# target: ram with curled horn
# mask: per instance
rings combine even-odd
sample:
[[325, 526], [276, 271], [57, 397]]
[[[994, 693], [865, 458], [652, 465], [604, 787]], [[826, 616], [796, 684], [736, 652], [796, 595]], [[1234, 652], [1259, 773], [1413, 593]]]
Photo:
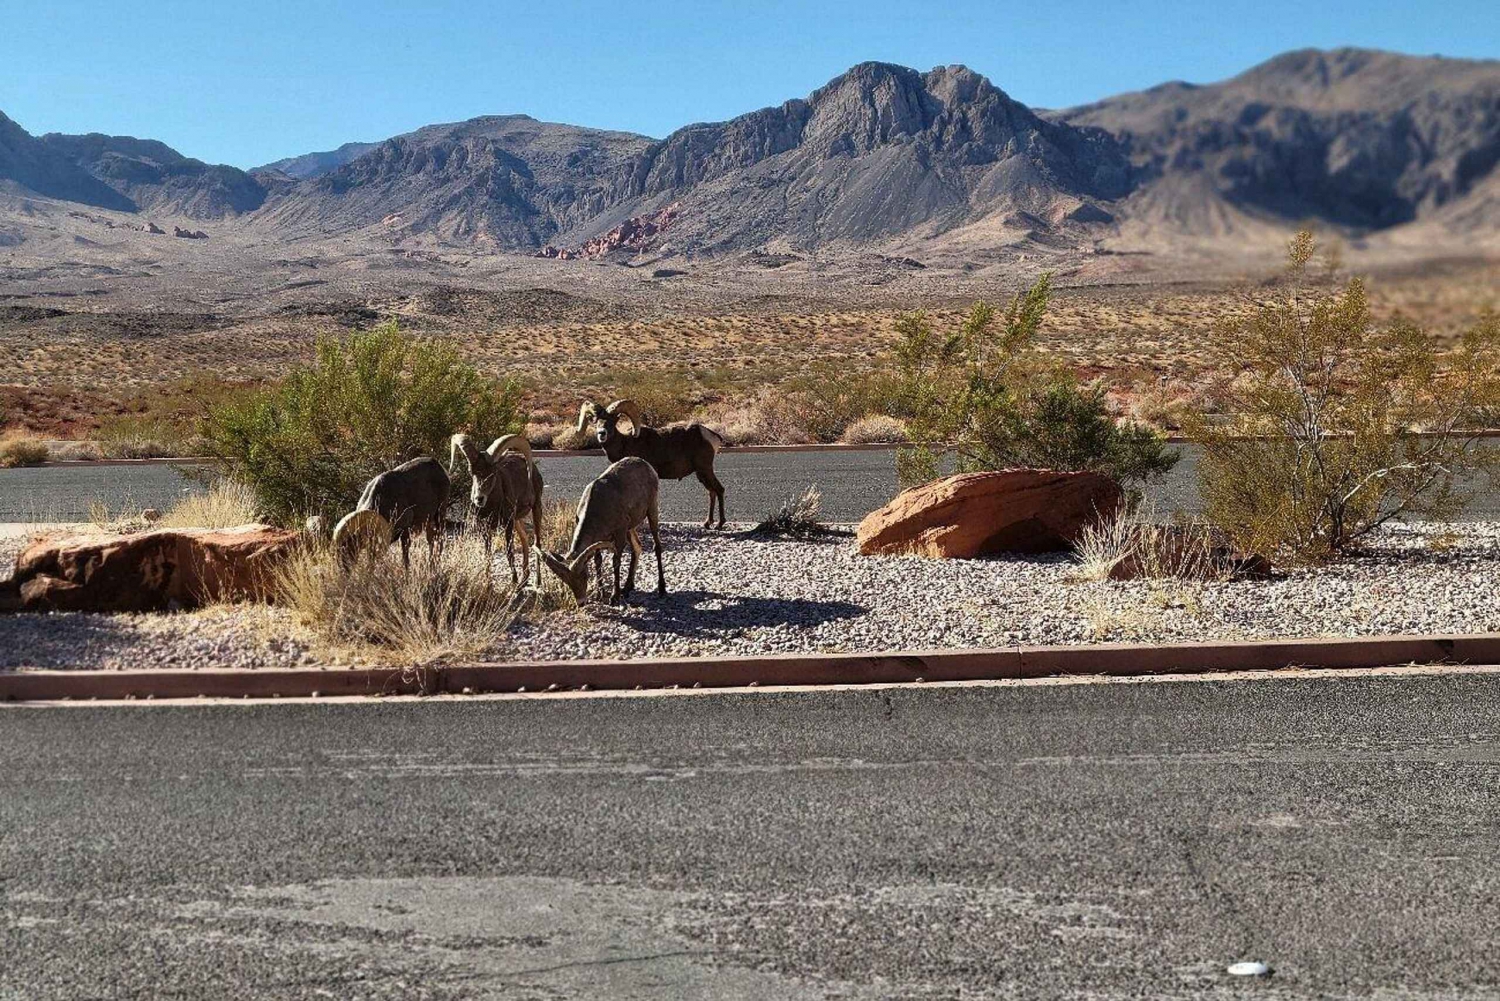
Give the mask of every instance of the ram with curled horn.
[[[592, 558], [603, 591], [603, 553], [607, 550], [613, 553], [614, 586], [607, 596], [610, 604], [633, 590], [637, 567], [642, 551], [639, 529], [644, 521], [651, 532], [658, 574], [658, 594], [666, 594], [659, 529], [659, 480], [650, 464], [639, 457], [627, 457], [612, 464], [583, 490], [576, 511], [576, 522], [570, 546], [566, 553], [553, 553], [539, 548], [540, 560], [569, 587], [577, 601], [584, 602], [588, 593], [589, 562]], [[630, 554], [629, 571], [623, 586], [620, 578], [622, 555], [628, 550]]]
[[[709, 492], [708, 516], [704, 523], [705, 528], [713, 525], [716, 504], [718, 512], [717, 528], [725, 525], [724, 488], [714, 472], [714, 459], [726, 443], [722, 436], [702, 423], [692, 422], [671, 424], [658, 428], [646, 425], [639, 407], [633, 400], [620, 399], [603, 408], [590, 400], [580, 407], [578, 432], [592, 426], [595, 439], [612, 464], [626, 457], [638, 457], [647, 461], [660, 479], [680, 480], [692, 473]], [[622, 418], [629, 422], [631, 430], [628, 434], [618, 426]]]
[[[471, 475], [470, 500], [476, 525], [482, 529], [487, 558], [493, 551], [493, 540], [498, 527], [504, 526], [507, 557], [514, 583], [524, 583], [530, 576], [530, 547], [525, 538], [524, 518], [530, 516], [534, 541], [539, 546], [541, 541], [540, 524], [544, 484], [525, 435], [511, 434], [495, 439], [488, 448], [481, 450], [468, 434], [458, 433], [451, 438], [449, 475], [456, 471], [458, 456], [462, 454]], [[522, 537], [521, 568], [518, 576], [515, 559], [515, 535], [519, 529]], [[541, 565], [537, 564], [537, 584], [541, 585]]]
[[451, 487], [449, 476], [436, 458], [424, 457], [412, 460], [376, 476], [367, 483], [353, 511], [342, 519], [335, 528], [333, 538], [335, 549], [345, 560], [361, 550], [375, 548], [382, 550], [393, 540], [400, 540], [404, 565], [409, 568], [410, 535], [414, 531], [423, 531], [427, 538], [430, 558], [440, 547]]

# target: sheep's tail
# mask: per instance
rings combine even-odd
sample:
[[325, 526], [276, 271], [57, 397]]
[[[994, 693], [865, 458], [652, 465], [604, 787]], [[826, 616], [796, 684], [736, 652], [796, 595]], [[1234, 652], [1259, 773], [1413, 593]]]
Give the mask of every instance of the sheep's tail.
[[710, 445], [716, 455], [720, 451], [727, 446], [727, 441], [717, 432], [705, 425], [700, 425], [700, 429], [703, 436]]

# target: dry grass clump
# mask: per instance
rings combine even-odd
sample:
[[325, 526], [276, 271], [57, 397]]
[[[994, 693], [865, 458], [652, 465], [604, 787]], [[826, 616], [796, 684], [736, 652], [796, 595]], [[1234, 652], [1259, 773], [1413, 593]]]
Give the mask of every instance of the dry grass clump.
[[310, 544], [277, 570], [274, 584], [277, 601], [287, 607], [328, 649], [400, 664], [429, 666], [485, 653], [501, 641], [514, 618], [513, 591], [506, 577], [493, 577], [479, 538], [467, 535], [449, 539], [441, 553], [429, 560], [425, 551], [414, 552], [409, 571], [389, 547], [381, 553], [363, 553], [345, 567], [328, 544]]
[[90, 501], [88, 507], [88, 522], [101, 532], [113, 534], [126, 535], [144, 531], [152, 527], [153, 521], [146, 514], [146, 510], [132, 505], [128, 497], [125, 502], [117, 508], [111, 506], [101, 500], [95, 499]]
[[834, 532], [823, 521], [821, 510], [821, 492], [816, 485], [809, 485], [801, 494], [790, 497], [760, 522], [753, 531], [757, 534], [779, 538], [807, 539], [825, 536]]
[[869, 414], [849, 425], [838, 439], [840, 443], [849, 444], [903, 443], [910, 440], [905, 422], [898, 418], [882, 414]]
[[555, 552], [565, 552], [570, 545], [576, 522], [576, 499], [544, 498], [541, 525], [542, 539], [538, 542], [541, 548]]
[[66, 441], [55, 443], [50, 447], [50, 457], [52, 461], [89, 461], [104, 458], [103, 454], [97, 442], [89, 441]]
[[156, 527], [169, 528], [231, 528], [259, 521], [259, 514], [253, 489], [241, 481], [231, 478], [223, 478], [214, 483], [206, 493], [189, 494], [174, 504], [156, 523]]
[[1088, 581], [1127, 579], [1217, 581], [1229, 579], [1237, 570], [1237, 563], [1223, 535], [1201, 520], [1194, 519], [1165, 524], [1157, 520], [1154, 510], [1149, 507], [1130, 509], [1122, 505], [1113, 515], [1086, 526], [1075, 546], [1075, 555], [1078, 561], [1077, 579]]
[[38, 439], [17, 435], [0, 438], [0, 468], [15, 468], [40, 465], [48, 461], [50, 455], [48, 446]]

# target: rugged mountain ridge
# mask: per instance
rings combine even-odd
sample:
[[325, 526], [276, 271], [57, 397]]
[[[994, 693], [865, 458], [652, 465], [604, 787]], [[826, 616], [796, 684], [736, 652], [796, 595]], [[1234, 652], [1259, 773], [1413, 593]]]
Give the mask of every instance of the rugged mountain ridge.
[[426, 242], [565, 256], [669, 251], [712, 254], [762, 248], [967, 246], [1124, 247], [1209, 240], [1243, 246], [1311, 218], [1358, 233], [1399, 232], [1408, 240], [1473, 236], [1491, 242], [1500, 230], [1500, 62], [1413, 57], [1355, 49], [1290, 52], [1219, 84], [1172, 83], [1065, 111], [1035, 113], [965, 66], [940, 67], [925, 73], [885, 63], [861, 63], [807, 96], [724, 121], [689, 125], [662, 139], [537, 121], [524, 115], [489, 116], [275, 162], [250, 173], [186, 158], [161, 142], [98, 135], [33, 137], [0, 115], [0, 181], [29, 192], [122, 211], [149, 210], [240, 227], [269, 242], [351, 233], [384, 242]]
[[91, 175], [54, 149], [43, 143], [5, 115], [0, 112], [0, 182], [6, 182], [38, 195], [120, 211], [133, 211], [135, 206], [128, 198]]
[[360, 142], [344, 143], [335, 150], [309, 153], [281, 159], [252, 169], [251, 175], [266, 173], [282, 174], [295, 180], [304, 180], [327, 173], [348, 163], [379, 145], [378, 143]]
[[39, 142], [127, 198], [137, 211], [150, 211], [208, 220], [251, 212], [261, 206], [267, 189], [249, 173], [227, 165], [212, 165], [185, 156], [160, 141], [97, 134], [73, 135], [50, 133], [40, 137]]
[[1051, 114], [1054, 121], [1105, 129], [1124, 144], [1147, 195], [1169, 193], [1201, 202], [1218, 196], [1231, 207], [1287, 220], [1311, 218], [1363, 230], [1377, 230], [1412, 222], [1467, 198], [1500, 164], [1500, 62], [1412, 57], [1358, 48], [1329, 51], [1305, 50], [1284, 54], [1221, 83], [1200, 86], [1176, 82]]
[[810, 96], [723, 122], [688, 126], [659, 141], [635, 135], [537, 122], [525, 116], [494, 117], [429, 128], [387, 141], [346, 164], [286, 191], [256, 222], [297, 230], [355, 229], [379, 225], [394, 232], [485, 242], [507, 249], [539, 249], [546, 244], [582, 244], [634, 218], [680, 206], [661, 239], [681, 249], [716, 252], [780, 240], [799, 248], [836, 242], [865, 243], [900, 238], [914, 228], [940, 233], [998, 211], [1046, 212], [1062, 197], [1073, 211], [1083, 198], [1110, 199], [1128, 192], [1130, 166], [1114, 141], [1102, 133], [1044, 121], [969, 69], [951, 66], [923, 74], [901, 67], [869, 62], [855, 67]]

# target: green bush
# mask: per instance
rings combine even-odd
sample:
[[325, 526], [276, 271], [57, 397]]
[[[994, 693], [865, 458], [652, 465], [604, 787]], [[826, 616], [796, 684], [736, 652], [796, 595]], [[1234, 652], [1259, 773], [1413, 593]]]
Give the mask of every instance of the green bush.
[[1306, 290], [1301, 279], [1316, 250], [1310, 232], [1293, 239], [1289, 253], [1291, 287], [1283, 301], [1262, 307], [1248, 320], [1222, 332], [1218, 345], [1225, 371], [1238, 373], [1210, 404], [1230, 418], [1216, 421], [1206, 410], [1191, 415], [1184, 427], [1205, 448], [1199, 469], [1207, 516], [1243, 550], [1289, 564], [1322, 563], [1346, 552], [1385, 522], [1411, 514], [1441, 521], [1457, 513], [1469, 499], [1455, 486], [1458, 476], [1482, 470], [1495, 471], [1500, 453], [1479, 447], [1472, 429], [1490, 426], [1500, 412], [1500, 318], [1488, 314], [1445, 356], [1417, 326], [1400, 320], [1380, 329], [1373, 324], [1363, 283], [1355, 278], [1339, 294]]
[[319, 342], [313, 365], [296, 369], [280, 385], [212, 406], [202, 428], [209, 452], [225, 461], [231, 474], [253, 487], [260, 510], [283, 523], [314, 513], [334, 518], [351, 509], [365, 483], [378, 473], [423, 454], [444, 457], [450, 435], [465, 430], [485, 440], [522, 429], [518, 389], [513, 382], [495, 383], [466, 363], [447, 344], [410, 338], [393, 321], [369, 331]]
[[1104, 473], [1131, 488], [1171, 470], [1180, 455], [1167, 449], [1163, 437], [1144, 425], [1116, 422], [1107, 411], [1104, 388], [1080, 385], [1070, 374], [1048, 363], [1033, 347], [1050, 299], [1050, 276], [1044, 276], [1029, 289], [1013, 298], [1002, 315], [983, 301], [975, 304], [957, 331], [940, 336], [924, 313], [904, 315], [898, 327], [901, 338], [894, 352], [901, 383], [895, 397], [909, 414], [908, 431], [915, 445], [898, 456], [898, 474], [903, 486], [923, 482], [937, 476], [939, 452], [951, 451], [958, 472], [1027, 467]]

